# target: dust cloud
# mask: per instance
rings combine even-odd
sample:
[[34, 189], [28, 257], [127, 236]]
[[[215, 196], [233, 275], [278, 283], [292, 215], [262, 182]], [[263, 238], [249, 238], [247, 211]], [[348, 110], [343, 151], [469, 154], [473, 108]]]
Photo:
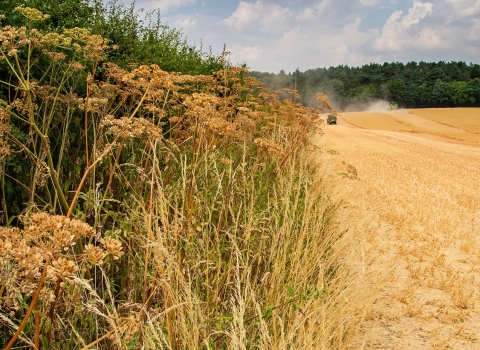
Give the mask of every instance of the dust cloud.
[[360, 112], [365, 111], [370, 112], [385, 113], [390, 111], [390, 103], [384, 100], [373, 100], [375, 101], [363, 102], [359, 102], [347, 105], [343, 110], [343, 112]]

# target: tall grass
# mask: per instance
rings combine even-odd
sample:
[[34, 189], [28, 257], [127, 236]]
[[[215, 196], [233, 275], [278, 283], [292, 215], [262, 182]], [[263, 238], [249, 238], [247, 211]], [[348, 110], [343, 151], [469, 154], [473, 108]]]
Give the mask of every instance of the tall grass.
[[[191, 76], [165, 72], [156, 65], [135, 67], [128, 71], [102, 61], [104, 53], [111, 49], [104, 39], [80, 28], [65, 30], [63, 34], [41, 33], [33, 29], [2, 27], [0, 34], [2, 62], [10, 68], [10, 75], [2, 84], [4, 98], [1, 102], [3, 162], [2, 187], [5, 226], [0, 231], [1, 280], [0, 293], [1, 344], [39, 348], [157, 348], [180, 349], [246, 348], [279, 349], [345, 348], [357, 346], [360, 324], [370, 304], [356, 288], [361, 277], [352, 263], [347, 242], [335, 224], [335, 206], [328, 198], [317, 171], [315, 149], [309, 141], [318, 130], [317, 114], [276, 93], [261, 89], [244, 68], [228, 67], [210, 76]], [[31, 21], [43, 19], [44, 15], [32, 9], [18, 9]]]

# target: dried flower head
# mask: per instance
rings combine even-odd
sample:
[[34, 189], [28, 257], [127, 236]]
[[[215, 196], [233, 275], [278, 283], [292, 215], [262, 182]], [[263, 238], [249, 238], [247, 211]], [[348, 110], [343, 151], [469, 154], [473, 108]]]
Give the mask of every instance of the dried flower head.
[[9, 145], [7, 141], [7, 136], [10, 132], [11, 131], [11, 127], [9, 121], [10, 113], [7, 112], [7, 111], [0, 107], [0, 164], [4, 161], [7, 156], [11, 153], [11, 150]]
[[264, 138], [258, 138], [254, 140], [254, 142], [257, 146], [259, 148], [273, 155], [277, 156], [281, 156], [282, 152], [282, 150], [279, 144], [278, 144], [272, 140]]
[[108, 103], [108, 99], [104, 98], [99, 98], [91, 97], [87, 99], [86, 98], [84, 103], [80, 104], [79, 107], [82, 111], [86, 108], [88, 112], [100, 113], [104, 112]]
[[41, 21], [50, 18], [50, 15], [46, 14], [44, 14], [40, 11], [36, 9], [28, 7], [15, 7], [15, 10], [21, 13], [22, 15], [30, 20], [35, 21]]
[[52, 32], [45, 34], [40, 37], [40, 42], [43, 44], [56, 47], [61, 45], [64, 46], [69, 46], [71, 43], [71, 38], [66, 36], [65, 35], [53, 32]]
[[161, 139], [163, 135], [162, 129], [144, 118], [133, 118], [123, 117], [119, 119], [115, 119], [113, 115], [108, 115], [102, 120], [101, 125], [107, 127], [108, 131], [114, 135], [118, 135], [123, 138], [138, 138]]
[[4, 257], [8, 255], [10, 253], [13, 246], [11, 241], [6, 239], [5, 240], [0, 238], [0, 257]]
[[40, 291], [39, 298], [39, 299], [43, 301], [44, 302], [48, 302], [50, 303], [55, 301], [55, 295], [52, 289], [45, 287]]
[[75, 275], [75, 274], [79, 269], [75, 262], [71, 260], [67, 260], [66, 258], [61, 257], [51, 263], [55, 267], [55, 272], [63, 279], [66, 277], [71, 277]]
[[317, 93], [315, 96], [315, 100], [316, 98], [318, 102], [319, 101], [321, 109], [322, 108], [326, 108], [330, 110], [331, 114], [335, 115], [336, 116], [338, 115], [338, 111], [336, 110], [331, 106], [327, 96], [323, 93]]
[[249, 108], [245, 107], [238, 107], [237, 110], [242, 113], [245, 113], [250, 111]]
[[100, 247], [92, 245], [93, 244], [87, 244], [85, 247], [84, 251], [86, 259], [90, 262], [95, 264], [99, 264], [99, 265], [103, 263], [102, 259], [104, 258], [105, 254], [105, 253]]
[[118, 260], [124, 253], [122, 250], [122, 243], [119, 241], [113, 238], [109, 237], [106, 237], [100, 240], [103, 245], [109, 254], [112, 255], [114, 260]]
[[91, 34], [89, 30], [85, 28], [82, 28], [76, 27], [74, 28], [64, 29], [63, 32], [64, 35], [73, 39], [74, 39], [82, 41], [86, 40]]

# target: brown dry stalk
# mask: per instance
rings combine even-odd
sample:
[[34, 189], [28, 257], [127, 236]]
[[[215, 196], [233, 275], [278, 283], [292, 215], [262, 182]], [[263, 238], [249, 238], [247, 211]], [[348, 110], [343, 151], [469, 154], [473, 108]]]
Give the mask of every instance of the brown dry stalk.
[[49, 256], [44, 266], [37, 288], [32, 296], [32, 300], [28, 309], [22, 321], [17, 330], [7, 345], [6, 344], [5, 350], [10, 350], [13, 345], [24, 329], [33, 310], [36, 306], [38, 297], [43, 286], [43, 283], [52, 257]]
[[101, 341], [107, 338], [116, 331], [123, 326], [128, 323], [128, 320], [123, 320], [125, 321], [121, 323], [117, 326], [112, 329], [104, 335], [93, 342], [82, 348], [81, 350], [87, 350], [91, 348], [95, 345], [99, 343]]
[[[80, 192], [90, 172], [104, 157], [111, 149], [110, 147], [106, 147], [103, 153], [86, 169], [78, 187], [75, 193], [67, 213], [66, 217], [68, 218], [71, 216], [73, 209], [80, 194]], [[136, 108], [129, 118], [130, 121], [136, 114], [140, 108], [146, 97], [150, 87], [147, 88]], [[119, 133], [115, 138], [110, 145], [114, 145], [117, 142], [121, 135]]]
[[35, 328], [34, 341], [35, 349], [39, 349], [40, 347], [40, 313], [38, 309], [38, 305], [36, 303], [35, 308], [34, 314], [35, 320]]

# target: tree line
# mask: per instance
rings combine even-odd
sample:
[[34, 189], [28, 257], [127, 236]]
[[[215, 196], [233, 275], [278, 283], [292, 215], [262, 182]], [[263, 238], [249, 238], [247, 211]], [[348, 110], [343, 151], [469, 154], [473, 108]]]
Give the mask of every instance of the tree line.
[[404, 108], [459, 107], [480, 107], [480, 64], [460, 62], [416, 62], [412, 61], [405, 64], [400, 62], [386, 63], [382, 64], [372, 63], [358, 67], [350, 67], [346, 65], [340, 65], [335, 67], [310, 69], [303, 72], [286, 73], [282, 70], [278, 74], [253, 71], [251, 75], [272, 89], [292, 89], [296, 86], [304, 104], [311, 105], [315, 102], [313, 97], [316, 93], [321, 92], [325, 93], [336, 107], [342, 110], [361, 108], [376, 100], [394, 101]]

